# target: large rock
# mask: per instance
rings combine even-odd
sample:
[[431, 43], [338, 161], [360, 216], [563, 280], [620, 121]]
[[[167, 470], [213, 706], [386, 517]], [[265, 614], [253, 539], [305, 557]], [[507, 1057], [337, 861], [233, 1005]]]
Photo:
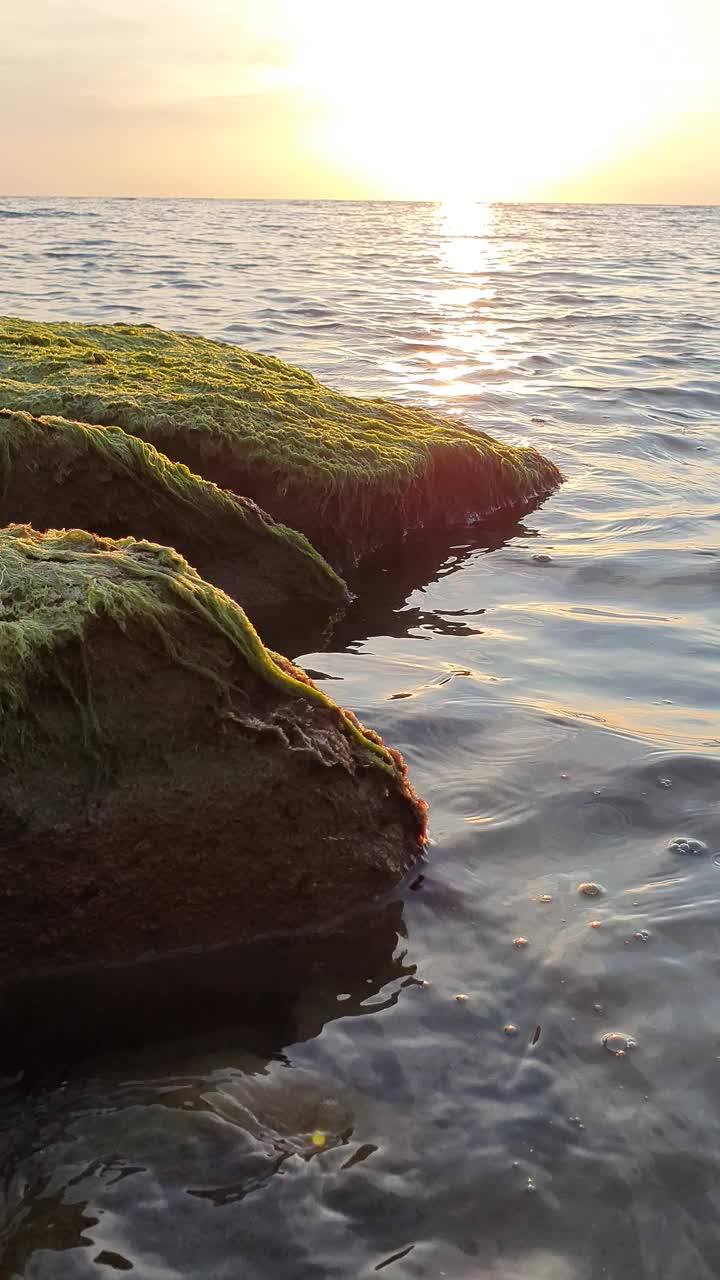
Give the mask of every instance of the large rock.
[[373, 549], [402, 537], [409, 529], [459, 524], [506, 510], [523, 512], [545, 498], [562, 480], [557, 467], [532, 449], [512, 447], [446, 418], [399, 404], [349, 397], [333, 392], [307, 373], [274, 359], [200, 338], [164, 332], [151, 326], [44, 324], [9, 319], [0, 322], [0, 405], [41, 414], [59, 414], [93, 424], [114, 424], [155, 444], [157, 448], [208, 478], [254, 499], [277, 519], [303, 532], [337, 566], [346, 566]]
[[264, 636], [294, 634], [324, 625], [350, 602], [346, 585], [302, 534], [278, 524], [248, 499], [223, 490], [158, 453], [153, 446], [117, 428], [86, 425], [56, 417], [34, 417], [26, 413], [0, 410], [0, 524], [25, 521], [40, 530], [51, 528], [82, 528], [103, 536], [144, 538], [174, 547], [206, 577], [242, 604]]
[[40, 534], [26, 526], [9, 526], [0, 536], [0, 983], [69, 966], [132, 960], [143, 954], [224, 942], [245, 943], [326, 927], [393, 886], [419, 855], [424, 837], [425, 811], [409, 786], [401, 758], [315, 687], [301, 671], [264, 647], [240, 606], [202, 580], [173, 550], [130, 539], [114, 542], [80, 531]]

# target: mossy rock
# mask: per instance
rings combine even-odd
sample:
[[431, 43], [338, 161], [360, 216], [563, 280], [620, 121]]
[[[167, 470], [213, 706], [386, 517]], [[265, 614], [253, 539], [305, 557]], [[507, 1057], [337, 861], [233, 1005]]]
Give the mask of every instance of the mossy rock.
[[277, 523], [250, 500], [222, 490], [159, 453], [151, 445], [115, 427], [101, 427], [0, 409], [0, 524], [25, 521], [40, 530], [50, 528], [81, 528], [111, 538], [131, 536], [173, 546], [206, 577], [242, 604], [264, 636], [308, 634], [321, 629], [350, 602], [347, 586], [302, 534]]
[[26, 525], [0, 529], [0, 903], [0, 983], [69, 966], [133, 960], [141, 955], [218, 943], [255, 943], [266, 936], [325, 927], [338, 916], [374, 899], [395, 884], [422, 851], [425, 808], [412, 793], [401, 758], [332, 701], [287, 660], [265, 648], [241, 607], [200, 578], [176, 552], [144, 541], [102, 539], [83, 531], [37, 533]]
[[337, 566], [347, 566], [369, 551], [400, 538], [411, 529], [472, 522], [503, 510], [526, 511], [543, 499], [562, 481], [557, 467], [533, 449], [513, 447], [430, 412], [378, 399], [368, 400], [337, 394], [303, 371], [272, 358], [201, 338], [165, 332], [151, 326], [47, 324], [8, 319], [0, 321], [0, 405], [39, 414], [58, 414], [85, 422], [118, 426], [153, 443], [160, 450], [204, 476], [254, 499], [277, 519], [303, 532]]

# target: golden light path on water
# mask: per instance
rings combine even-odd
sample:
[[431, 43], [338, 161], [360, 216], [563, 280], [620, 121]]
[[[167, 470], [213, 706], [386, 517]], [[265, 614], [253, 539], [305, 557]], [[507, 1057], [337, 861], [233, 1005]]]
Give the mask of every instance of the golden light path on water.
[[[438, 290], [432, 297], [438, 320], [438, 349], [427, 356], [437, 366], [433, 380], [438, 397], [454, 399], [482, 390], [487, 378], [508, 373], [514, 360], [510, 354], [499, 350], [499, 326], [493, 315], [492, 307], [498, 293], [488, 274], [503, 270], [502, 246], [494, 237], [496, 218], [492, 205], [474, 201], [451, 199], [438, 205], [435, 215], [443, 268], [457, 278], [456, 283]], [[448, 346], [468, 358], [465, 363], [446, 359]]]
[[[661, 748], [670, 738], [690, 751], [718, 745], [714, 710], [677, 710], [659, 690], [655, 697], [636, 698], [622, 680], [619, 687], [607, 682], [595, 693], [580, 674], [589, 661], [588, 647], [601, 650], [604, 638], [616, 630], [629, 638], [651, 628], [681, 631], [693, 624], [680, 610], [644, 608], [642, 598], [615, 603], [613, 581], [637, 572], [633, 563], [625, 570], [628, 526], [638, 526], [632, 543], [634, 552], [657, 555], [656, 532], [667, 518], [682, 518], [683, 508], [649, 482], [649, 470], [631, 431], [621, 460], [603, 444], [600, 432], [583, 468], [574, 459], [553, 508], [561, 513], [554, 538], [546, 514], [530, 521], [539, 527], [547, 525], [548, 576], [541, 584], [535, 567], [513, 548], [504, 549], [505, 574], [515, 582], [515, 596], [488, 576], [483, 555], [468, 557], [462, 577], [448, 576], [423, 592], [423, 604], [456, 605], [475, 590], [484, 597], [491, 587], [493, 626], [484, 618], [476, 666], [465, 653], [460, 664], [429, 662], [429, 680], [421, 680], [414, 693], [428, 693], [455, 673], [483, 683], [504, 684], [503, 665], [484, 665], [488, 647], [512, 645], [526, 651], [525, 663], [542, 667], [543, 663], [528, 656], [531, 644], [555, 635], [557, 644], [568, 644], [567, 635], [577, 636], [563, 696], [555, 699], [540, 696], [532, 685], [511, 697], [518, 707], [530, 705], [550, 716], [575, 717], [600, 731]], [[471, 422], [485, 418], [496, 390], [506, 399], [528, 399], [528, 364], [536, 387], [543, 381], [545, 355], [540, 335], [530, 356], [522, 328], [509, 319], [506, 280], [511, 284], [517, 240], [507, 209], [474, 200], [451, 198], [432, 209], [432, 229], [440, 272], [428, 292], [432, 339], [413, 359], [425, 362], [421, 394], [431, 395], [439, 410]], [[604, 600], [582, 601], [584, 577], [602, 575], [605, 563], [610, 565]], [[516, 444], [534, 443], [519, 418], [507, 435]], [[389, 364], [391, 371], [403, 374], [414, 391], [411, 360]], [[628, 472], [638, 493], [629, 514], [625, 509]], [[561, 532], [568, 517], [581, 521], [578, 530]], [[588, 494], [593, 515], [591, 535], [587, 512]], [[597, 572], [581, 568], [590, 561], [598, 563]], [[572, 443], [558, 438], [555, 452]], [[575, 266], [569, 259], [565, 267], [570, 276]], [[559, 285], [571, 296], [572, 283]], [[570, 375], [587, 380], [583, 370]]]

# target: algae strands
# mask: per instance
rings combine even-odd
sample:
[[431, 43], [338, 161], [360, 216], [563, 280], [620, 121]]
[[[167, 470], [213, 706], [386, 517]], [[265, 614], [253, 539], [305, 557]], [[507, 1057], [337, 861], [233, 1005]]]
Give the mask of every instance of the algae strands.
[[326, 387], [308, 373], [270, 357], [197, 337], [166, 332], [151, 326], [46, 324], [9, 319], [0, 321], [0, 405], [37, 414], [55, 414], [86, 423], [117, 426], [144, 439], [204, 477], [255, 500], [276, 519], [303, 532], [336, 566], [345, 567], [376, 548], [403, 537], [411, 529], [459, 524], [488, 517], [500, 511], [522, 512], [540, 503], [562, 480], [557, 467], [533, 449], [513, 447], [434, 413], [388, 401], [345, 396]]

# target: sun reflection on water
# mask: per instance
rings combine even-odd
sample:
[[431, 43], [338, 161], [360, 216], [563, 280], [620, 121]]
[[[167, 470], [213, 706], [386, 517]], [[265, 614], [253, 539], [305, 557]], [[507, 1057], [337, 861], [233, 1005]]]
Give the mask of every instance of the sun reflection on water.
[[452, 271], [465, 274], [477, 274], [488, 270], [496, 255], [496, 247], [492, 238], [495, 230], [495, 212], [492, 205], [472, 201], [450, 200], [438, 205], [436, 212], [439, 233], [443, 242], [443, 254], [445, 265]]
[[493, 277], [504, 268], [502, 241], [496, 237], [496, 213], [492, 205], [471, 200], [451, 199], [438, 205], [434, 211], [438, 252], [444, 274], [451, 273], [452, 284], [433, 293], [432, 302], [437, 314], [438, 341], [436, 350], [428, 355], [428, 362], [435, 366], [430, 377], [435, 397], [456, 400], [466, 396], [477, 399], [487, 391], [488, 383], [506, 382], [512, 375], [514, 352], [509, 350], [508, 334], [498, 323], [494, 312], [499, 293]]

